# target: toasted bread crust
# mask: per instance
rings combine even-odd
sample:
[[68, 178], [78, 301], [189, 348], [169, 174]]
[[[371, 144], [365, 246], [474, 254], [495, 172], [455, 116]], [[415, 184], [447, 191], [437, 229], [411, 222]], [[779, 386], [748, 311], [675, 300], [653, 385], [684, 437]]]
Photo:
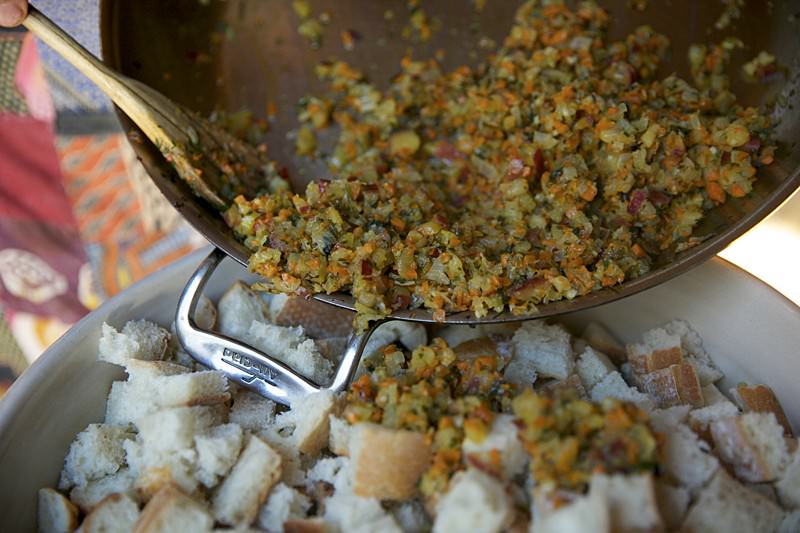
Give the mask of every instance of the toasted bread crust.
[[372, 424], [360, 424], [354, 428], [349, 449], [353, 460], [353, 490], [356, 495], [384, 500], [406, 500], [415, 494], [419, 477], [428, 466], [431, 458], [431, 449], [423, 434], [411, 431], [391, 429]]
[[790, 438], [794, 436], [791, 426], [781, 405], [771, 388], [765, 385], [758, 385], [752, 386], [740, 385], [731, 391], [738, 401], [745, 412], [770, 412], [774, 413], [778, 422], [784, 429], [785, 436]]
[[641, 386], [645, 392], [656, 400], [658, 407], [665, 408], [685, 404], [698, 408], [704, 406], [704, 401], [701, 386], [695, 368], [689, 363], [673, 364], [667, 368], [656, 370], [643, 375], [640, 380]]
[[348, 336], [352, 330], [352, 313], [312, 300], [297, 296], [290, 296], [275, 318], [275, 324], [281, 326], [291, 326], [302, 324], [306, 334], [312, 338], [319, 339]]

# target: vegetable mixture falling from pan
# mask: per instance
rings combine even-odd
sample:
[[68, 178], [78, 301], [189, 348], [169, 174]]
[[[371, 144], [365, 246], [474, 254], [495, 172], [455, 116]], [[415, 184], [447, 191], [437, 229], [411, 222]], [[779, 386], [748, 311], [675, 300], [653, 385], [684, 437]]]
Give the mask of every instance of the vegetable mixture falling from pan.
[[470, 310], [478, 317], [508, 309], [519, 314], [534, 312], [538, 304], [581, 296], [646, 274], [660, 253], [685, 250], [699, 242], [692, 231], [710, 207], [749, 194], [759, 166], [771, 164], [775, 146], [769, 141], [770, 120], [756, 109], [738, 105], [724, 73], [732, 42], [690, 49], [692, 83], [673, 75], [659, 80], [655, 75], [669, 45], [665, 37], [644, 26], [617, 43], [608, 39], [609, 15], [594, 3], [581, 3], [575, 10], [557, 2], [542, 6], [524, 3], [500, 50], [483, 66], [443, 72], [436, 61], [402, 60], [402, 71], [382, 93], [359, 72], [341, 61], [319, 66], [318, 73], [332, 88], [330, 97], [305, 99], [296, 143], [299, 155], [316, 156], [316, 132], [336, 123], [340, 130], [336, 146], [327, 158], [332, 178], [309, 184], [304, 194], [282, 191], [250, 199], [239, 196], [225, 214], [225, 219], [252, 252], [250, 268], [264, 278], [258, 287], [271, 292], [304, 293], [351, 292], [356, 302], [358, 328], [400, 309], [427, 308], [440, 320], [446, 313]]

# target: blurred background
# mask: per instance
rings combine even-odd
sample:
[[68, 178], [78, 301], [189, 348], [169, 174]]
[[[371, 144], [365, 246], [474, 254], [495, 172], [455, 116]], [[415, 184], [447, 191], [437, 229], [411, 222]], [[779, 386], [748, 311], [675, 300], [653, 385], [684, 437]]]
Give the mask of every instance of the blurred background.
[[[20, 373], [72, 324], [95, 307], [134, 282], [205, 244], [205, 240], [187, 225], [155, 189], [128, 144], [104, 95], [58, 56], [21, 30], [4, 30], [0, 32], [0, 396]], [[796, 302], [800, 302], [800, 245], [800, 197], [796, 194], [771, 216], [720, 254], [765, 281]], [[98, 0], [37, 0], [37, 7], [93, 52], [99, 55]]]

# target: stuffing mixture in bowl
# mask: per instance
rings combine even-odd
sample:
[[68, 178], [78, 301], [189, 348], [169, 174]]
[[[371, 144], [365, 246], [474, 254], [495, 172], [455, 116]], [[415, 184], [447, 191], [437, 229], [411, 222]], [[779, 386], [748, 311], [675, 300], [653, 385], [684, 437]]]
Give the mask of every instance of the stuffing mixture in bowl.
[[[798, 442], [774, 393], [766, 386], [741, 384], [723, 393], [718, 386], [723, 375], [704, 348], [700, 335], [680, 319], [643, 333], [640, 342], [621, 346], [603, 326], [593, 322], [575, 337], [562, 326], [541, 320], [498, 326], [440, 328], [430, 337], [423, 325], [390, 321], [375, 331], [353, 384], [340, 395], [325, 391], [295, 400], [290, 411], [228, 381], [222, 373], [203, 368], [182, 351], [168, 330], [146, 321], [131, 321], [119, 329], [104, 324], [99, 346], [99, 359], [125, 367], [128, 379], [112, 383], [104, 420], [81, 431], [68, 449], [58, 486], [39, 491], [40, 531], [107, 531], [428, 532], [659, 532], [796, 532], [800, 526], [800, 454]], [[325, 383], [343, 352], [340, 325], [325, 330], [312, 323], [290, 323], [310, 303], [301, 298], [264, 297], [238, 282], [215, 305], [205, 299], [196, 318], [203, 325], [266, 351], [310, 378]]]
[[[440, 320], [449, 312], [471, 311], [478, 317], [508, 309], [517, 314], [534, 312], [537, 304], [578, 297], [646, 274], [660, 255], [686, 249], [699, 242], [692, 232], [709, 208], [749, 194], [759, 167], [773, 162], [770, 119], [754, 108], [738, 105], [724, 71], [732, 49], [742, 44], [733, 40], [689, 49], [692, 80], [656, 75], [669, 44], [666, 38], [645, 25], [618, 42], [608, 38], [609, 15], [592, 1], [571, 8], [560, 2], [527, 2], [520, 9], [501, 47], [483, 66], [443, 71], [435, 61], [402, 60], [401, 71], [382, 92], [344, 61], [319, 65], [318, 75], [330, 83], [331, 94], [324, 98], [312, 97], [303, 100], [296, 146], [300, 155], [325, 158], [332, 176], [310, 184], [302, 195], [286, 190], [254, 198], [238, 197], [224, 217], [252, 252], [249, 268], [263, 277], [260, 289], [288, 293], [352, 293], [357, 311], [357, 327], [401, 309], [427, 308]], [[317, 147], [317, 131], [336, 125], [339, 131], [335, 147], [323, 154]]]

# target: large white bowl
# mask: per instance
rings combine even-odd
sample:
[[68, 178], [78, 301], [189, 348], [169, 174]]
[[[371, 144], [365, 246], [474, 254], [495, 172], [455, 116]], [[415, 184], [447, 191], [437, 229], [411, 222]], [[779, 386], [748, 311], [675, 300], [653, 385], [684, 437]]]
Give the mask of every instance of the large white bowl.
[[[111, 381], [124, 377], [117, 367], [95, 360], [101, 323], [105, 321], [118, 327], [131, 319], [146, 318], [164, 325], [171, 323], [178, 298], [187, 279], [207, 251], [200, 251], [145, 279], [109, 301], [82, 320], [51, 347], [11, 388], [0, 404], [0, 532], [35, 531], [36, 496], [38, 488], [56, 485], [64, 456], [73, 437], [90, 423], [102, 420]], [[563, 321], [577, 329], [591, 319], [603, 322], [623, 341], [634, 341], [643, 331], [675, 318], [687, 319], [702, 335], [707, 349], [726, 373], [726, 386], [742, 381], [766, 383], [775, 389], [796, 429], [800, 426], [800, 396], [795, 392], [800, 374], [800, 309], [768, 286], [723, 260], [715, 259], [661, 286], [602, 307], [563, 317]], [[245, 278], [248, 274], [237, 264], [227, 259], [207, 287], [207, 294], [214, 299], [235, 279]]]

